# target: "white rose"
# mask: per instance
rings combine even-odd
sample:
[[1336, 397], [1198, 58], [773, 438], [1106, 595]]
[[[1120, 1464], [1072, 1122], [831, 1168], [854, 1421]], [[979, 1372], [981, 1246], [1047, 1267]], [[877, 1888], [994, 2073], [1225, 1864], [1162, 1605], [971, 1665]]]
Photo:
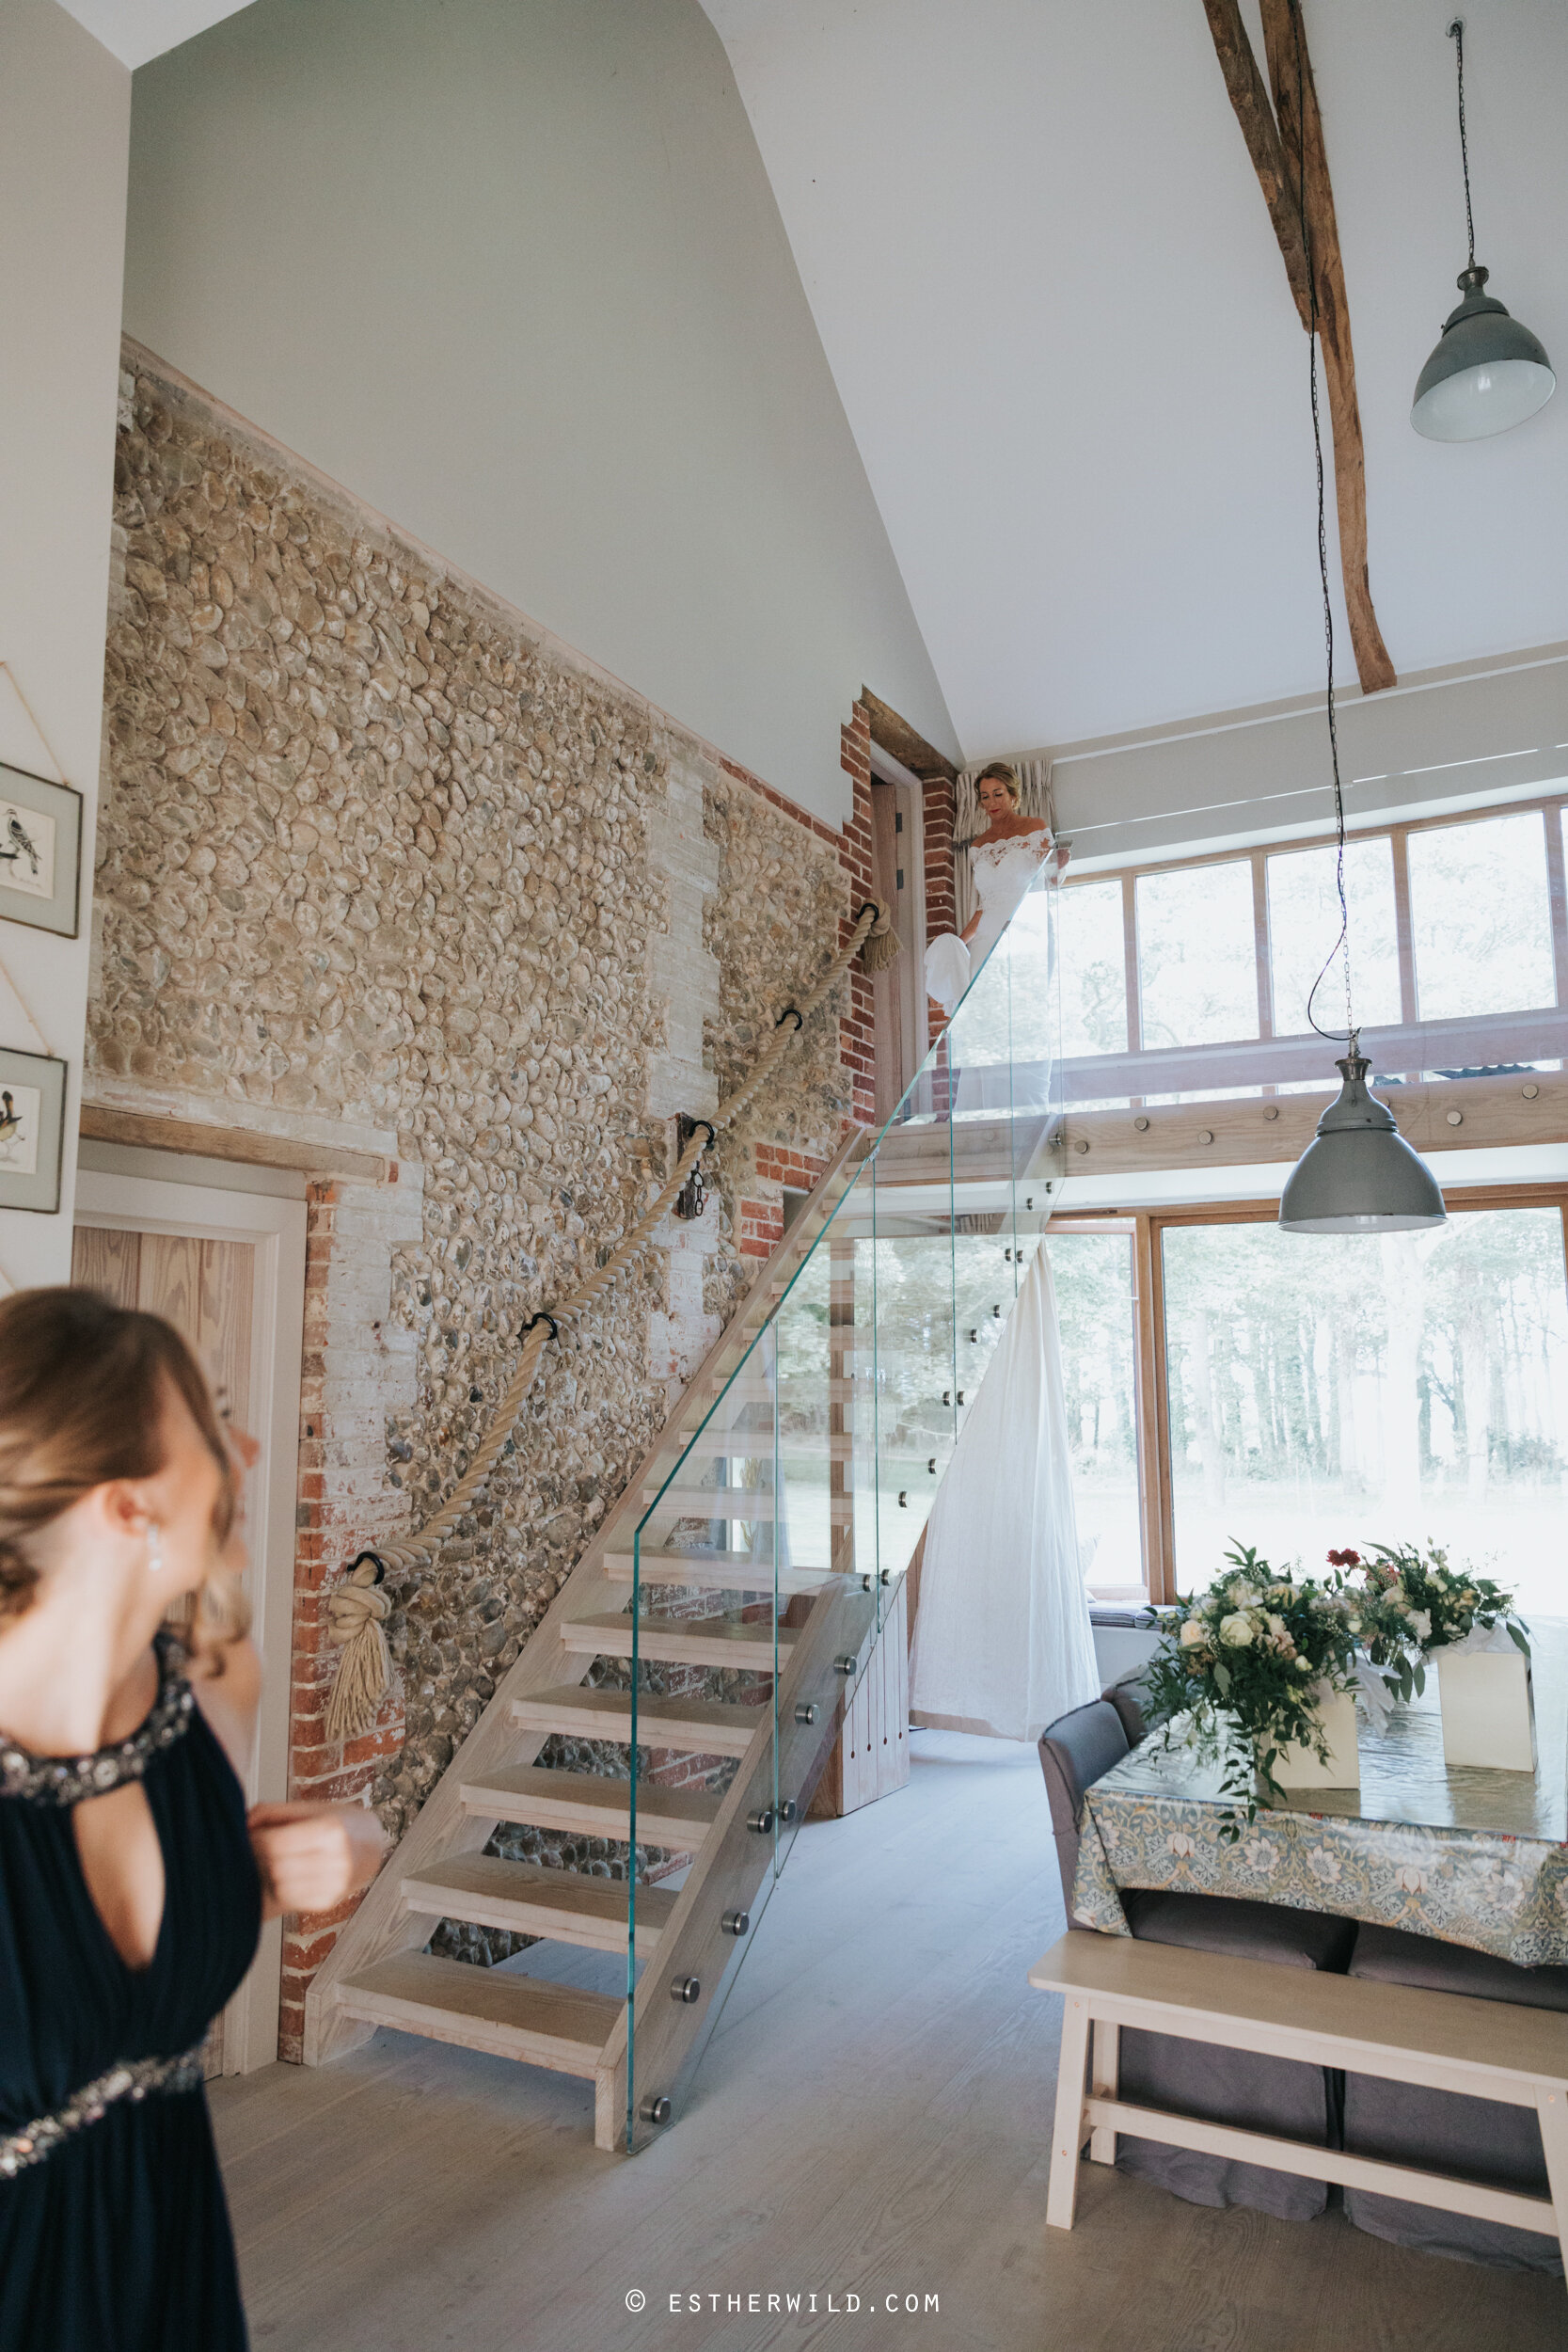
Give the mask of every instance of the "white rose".
[[1311, 1671], [1310, 1662], [1307, 1657], [1298, 1657], [1295, 1662], [1297, 1671], [1304, 1674]]
[[1181, 1646], [1190, 1648], [1200, 1645], [1205, 1639], [1205, 1628], [1200, 1620], [1188, 1619], [1180, 1626], [1179, 1639]]
[[1432, 1620], [1429, 1613], [1411, 1609], [1407, 1613], [1418, 1640], [1424, 1643], [1430, 1639], [1432, 1631]]
[[1286, 1629], [1283, 1617], [1276, 1613], [1270, 1613], [1266, 1620], [1268, 1630], [1276, 1637], [1284, 1635]]
[[1252, 1645], [1255, 1635], [1255, 1629], [1252, 1619], [1243, 1612], [1236, 1612], [1222, 1618], [1219, 1628], [1219, 1638], [1226, 1645], [1239, 1648]]

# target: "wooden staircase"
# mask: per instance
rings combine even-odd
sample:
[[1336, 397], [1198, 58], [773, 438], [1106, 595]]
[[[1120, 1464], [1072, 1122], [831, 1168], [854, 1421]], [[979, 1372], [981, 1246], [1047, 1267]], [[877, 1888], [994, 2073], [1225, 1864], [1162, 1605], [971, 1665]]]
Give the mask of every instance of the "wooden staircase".
[[[848, 1480], [830, 1469], [829, 1559], [779, 1572], [780, 1618], [631, 1616], [635, 1534], [651, 1503], [853, 1183], [868, 1139], [849, 1137], [687, 1390], [681, 1404], [318, 1973], [308, 1994], [305, 2062], [317, 2065], [358, 2044], [383, 2025], [588, 2078], [595, 2084], [595, 2139], [606, 2150], [640, 2145], [657, 2130], [749, 1927], [749, 1914], [773, 1865], [775, 1825], [801, 1815], [875, 1635], [878, 1609], [870, 1579], [853, 1574]], [[632, 1883], [487, 1854], [483, 1850], [502, 1821], [691, 1857], [680, 1887], [635, 1884], [635, 1955], [643, 1967], [633, 1999], [436, 1957], [423, 1949], [442, 1918], [626, 1956], [630, 1939]], [[640, 1779], [540, 1766], [539, 1751], [554, 1736], [628, 1744], [634, 1728], [630, 1690], [585, 1682], [598, 1661], [622, 1668], [636, 1662], [735, 1670], [776, 1687], [778, 1731], [771, 1703], [637, 1693], [636, 1740], [657, 1761]], [[669, 1496], [641, 1537], [641, 1588], [774, 1595], [774, 1568], [736, 1552], [662, 1548], [699, 1500], [689, 1486]], [[659, 1785], [658, 1755], [737, 1759], [725, 1794]], [[767, 1488], [701, 1488], [702, 1519], [765, 1525], [777, 1506]], [[736, 1461], [771, 1456], [773, 1436], [705, 1430], [697, 1458]], [[849, 1332], [813, 1395], [845, 1406], [855, 1393]], [[848, 1438], [792, 1438], [832, 1465], [847, 1459]], [[739, 1404], [769, 1401], [772, 1384], [749, 1374], [732, 1391]]]

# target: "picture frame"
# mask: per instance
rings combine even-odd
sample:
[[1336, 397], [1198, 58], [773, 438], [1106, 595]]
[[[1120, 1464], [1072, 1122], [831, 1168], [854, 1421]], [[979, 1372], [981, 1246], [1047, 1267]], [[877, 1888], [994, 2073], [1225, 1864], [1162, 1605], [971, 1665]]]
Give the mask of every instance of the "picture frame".
[[78, 934], [83, 796], [68, 786], [55, 783], [0, 762], [0, 918], [74, 939]]
[[55, 1057], [0, 1047], [0, 1208], [53, 1215], [60, 1207], [67, 1064]]

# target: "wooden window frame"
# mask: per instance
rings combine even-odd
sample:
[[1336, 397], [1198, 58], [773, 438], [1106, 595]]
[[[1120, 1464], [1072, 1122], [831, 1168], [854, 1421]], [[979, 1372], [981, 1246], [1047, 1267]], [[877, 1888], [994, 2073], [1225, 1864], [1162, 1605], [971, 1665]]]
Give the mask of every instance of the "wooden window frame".
[[[1267, 859], [1335, 846], [1332, 832], [1292, 840], [1276, 839], [1243, 848], [1161, 859], [1063, 879], [1063, 892], [1117, 883], [1120, 889], [1128, 1039], [1125, 1057], [1074, 1057], [1062, 1065], [1069, 1089], [1074, 1063], [1144, 1056], [1136, 919], [1137, 882], [1145, 876], [1227, 865], [1251, 866], [1258, 1026], [1255, 1035], [1209, 1047], [1168, 1049], [1173, 1056], [1199, 1057], [1216, 1065], [1209, 1086], [1257, 1086], [1267, 1095], [1276, 1090], [1261, 1062], [1280, 1062], [1275, 1079], [1307, 1074], [1293, 1066], [1315, 1042], [1311, 1030], [1280, 1031], [1274, 1012], [1267, 902]], [[1543, 1022], [1568, 1014], [1568, 878], [1565, 874], [1563, 830], [1568, 794], [1545, 794], [1419, 818], [1356, 826], [1347, 836], [1353, 843], [1387, 839], [1391, 848], [1401, 998], [1401, 1024], [1379, 1031], [1382, 1069], [1424, 1069], [1431, 1057], [1418, 1015], [1407, 846], [1412, 835], [1519, 815], [1539, 814], [1543, 822], [1556, 1005], [1475, 1018], [1475, 1023]], [[1124, 1073], [1130, 1103], [1173, 1091], [1202, 1095], [1204, 1088], [1174, 1087], [1152, 1053], [1143, 1073]], [[1123, 1090], [1085, 1073], [1084, 1095], [1092, 1100]], [[1503, 1056], [1506, 1059], [1559, 1058], [1558, 1052]], [[1402, 1059], [1396, 1041], [1402, 1029], [1412, 1032]], [[1448, 1030], [1466, 1024], [1426, 1024]], [[1233, 1056], [1235, 1068], [1221, 1066]]]
[[[1132, 1238], [1135, 1422], [1140, 1518], [1148, 1597], [1155, 1604], [1177, 1600], [1163, 1248], [1168, 1228], [1269, 1223], [1278, 1219], [1277, 1199], [1176, 1205], [1123, 1212], [1103, 1209], [1059, 1213], [1052, 1218], [1046, 1232], [1127, 1232]], [[1449, 1187], [1444, 1195], [1450, 1211], [1555, 1206], [1563, 1229], [1565, 1276], [1568, 1279], [1568, 1184], [1548, 1183]]]

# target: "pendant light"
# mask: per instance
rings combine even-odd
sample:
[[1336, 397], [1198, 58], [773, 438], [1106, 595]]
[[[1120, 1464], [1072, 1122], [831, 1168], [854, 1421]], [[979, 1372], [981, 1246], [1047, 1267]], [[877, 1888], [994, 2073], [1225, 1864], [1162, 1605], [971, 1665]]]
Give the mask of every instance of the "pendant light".
[[1315, 265], [1306, 205], [1304, 72], [1297, 0], [1291, 0], [1297, 80], [1298, 189], [1309, 297], [1309, 382], [1316, 465], [1318, 548], [1326, 652], [1326, 704], [1336, 818], [1338, 892], [1341, 914], [1340, 932], [1309, 994], [1307, 1010], [1310, 1026], [1325, 1039], [1311, 1011], [1319, 986], [1342, 950], [1344, 961], [1347, 1054], [1336, 1063], [1343, 1080], [1338, 1100], [1322, 1114], [1315, 1136], [1283, 1188], [1278, 1222], [1282, 1230], [1307, 1234], [1352, 1234], [1405, 1231], [1439, 1225], [1447, 1218], [1441, 1192], [1428, 1167], [1400, 1136], [1387, 1107], [1368, 1090], [1369, 1060], [1361, 1055], [1352, 1005], [1348, 913], [1344, 880], [1345, 823], [1338, 759], [1335, 701], [1333, 612], [1329, 587], [1323, 462], [1317, 372], [1317, 295]]
[[1512, 428], [1540, 410], [1554, 391], [1557, 378], [1539, 340], [1485, 290], [1490, 272], [1476, 262], [1468, 167], [1463, 72], [1463, 19], [1454, 19], [1447, 29], [1456, 47], [1460, 138], [1465, 188], [1469, 260], [1456, 282], [1464, 298], [1445, 323], [1441, 337], [1418, 377], [1410, 419], [1416, 430], [1430, 439], [1449, 442], [1480, 439]]

